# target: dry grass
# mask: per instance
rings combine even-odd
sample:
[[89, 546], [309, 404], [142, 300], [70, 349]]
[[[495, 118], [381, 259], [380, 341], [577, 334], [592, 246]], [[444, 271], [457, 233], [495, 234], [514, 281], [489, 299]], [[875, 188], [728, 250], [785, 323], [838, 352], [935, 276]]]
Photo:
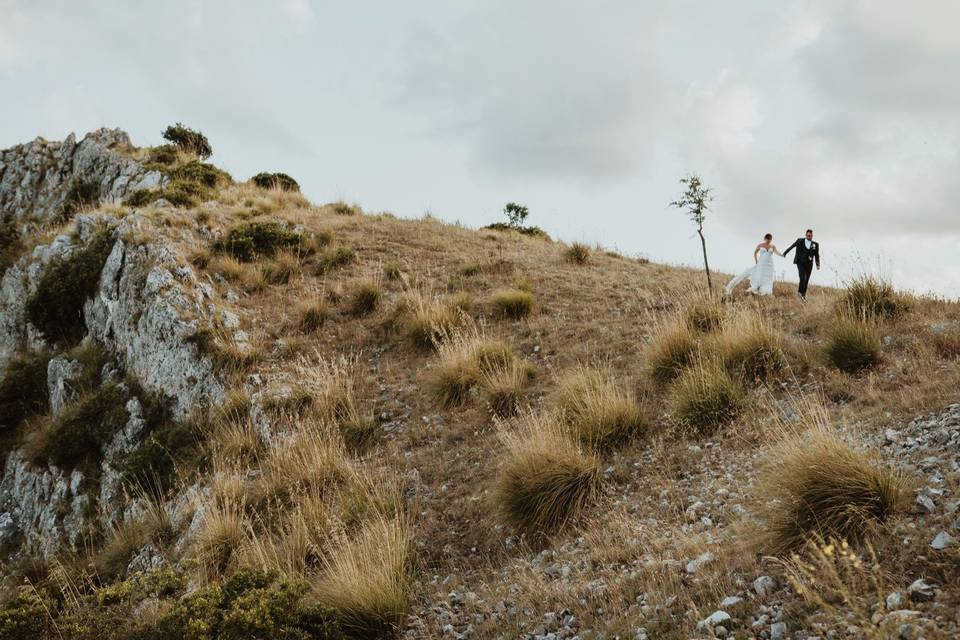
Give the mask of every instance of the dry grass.
[[464, 403], [468, 398], [470, 393], [482, 380], [484, 375], [511, 364], [515, 358], [512, 349], [502, 341], [489, 339], [473, 325], [468, 326], [450, 335], [442, 342], [437, 345], [438, 361], [431, 373], [428, 385], [431, 395], [444, 406], [451, 407]]
[[320, 297], [300, 303], [296, 309], [297, 327], [300, 332], [306, 334], [311, 334], [321, 329], [329, 317], [330, 313], [328, 303]]
[[725, 314], [724, 307], [718, 300], [710, 298], [699, 298], [690, 303], [687, 309], [685, 317], [686, 323], [691, 330], [702, 333], [710, 333], [718, 329], [722, 326]]
[[528, 362], [515, 360], [505, 363], [495, 363], [482, 373], [482, 389], [488, 406], [492, 415], [500, 417], [507, 417], [516, 415], [520, 408], [520, 404], [526, 387], [537, 374], [536, 368]]
[[467, 317], [455, 300], [442, 298], [417, 289], [413, 289], [406, 292], [399, 302], [395, 314], [395, 324], [402, 335], [411, 345], [420, 348], [430, 348], [467, 323]]
[[647, 370], [652, 379], [660, 383], [669, 383], [678, 377], [693, 361], [698, 349], [697, 338], [686, 323], [678, 323], [671, 325], [660, 325], [655, 332], [653, 341], [646, 351], [646, 364]]
[[261, 475], [256, 485], [254, 499], [257, 504], [269, 504], [286, 505], [296, 503], [296, 497], [313, 493], [322, 493], [345, 481], [352, 471], [343, 442], [336, 430], [323, 424], [315, 423], [302, 428], [297, 432], [282, 438], [271, 448], [261, 462]]
[[808, 542], [835, 539], [860, 542], [877, 526], [892, 519], [905, 507], [907, 496], [905, 481], [901, 475], [881, 464], [876, 455], [858, 450], [843, 442], [838, 435], [819, 421], [807, 431], [786, 437], [768, 453], [763, 474], [757, 485], [764, 499], [762, 548], [768, 553], [779, 555], [798, 550]]
[[383, 297], [383, 292], [379, 282], [371, 279], [356, 283], [349, 292], [347, 296], [347, 308], [349, 313], [356, 317], [366, 316], [372, 313], [379, 307]]
[[734, 374], [748, 381], [759, 383], [773, 379], [787, 370], [788, 364], [782, 344], [781, 333], [770, 327], [768, 321], [758, 313], [748, 312], [741, 315], [731, 322], [727, 323], [720, 338], [721, 356], [726, 367]]
[[494, 307], [498, 313], [504, 317], [516, 320], [522, 319], [528, 316], [533, 312], [535, 304], [535, 299], [533, 294], [518, 288], [516, 289], [506, 289], [500, 290], [494, 293], [492, 300]]
[[648, 425], [642, 410], [635, 399], [616, 378], [610, 368], [590, 367], [581, 365], [567, 372], [559, 380], [554, 402], [560, 419], [567, 427], [571, 435], [585, 446], [597, 449], [606, 448], [643, 432]]
[[564, 249], [563, 254], [564, 260], [573, 264], [580, 265], [584, 265], [589, 262], [591, 254], [590, 248], [585, 244], [579, 242], [575, 242]]
[[279, 253], [271, 260], [265, 262], [262, 266], [263, 276], [268, 283], [273, 285], [286, 284], [301, 273], [301, 268], [300, 259], [296, 254], [284, 251]]
[[314, 593], [317, 598], [335, 610], [345, 633], [351, 638], [379, 638], [394, 637], [403, 627], [409, 607], [410, 579], [412, 564], [411, 531], [403, 519], [378, 518], [366, 523], [358, 533], [349, 537], [343, 536], [324, 560], [322, 576], [315, 582]]
[[359, 364], [356, 359], [341, 358], [336, 360], [326, 360], [318, 355], [313, 361], [301, 357], [296, 368], [301, 389], [311, 400], [311, 410], [314, 417], [324, 423], [336, 427], [348, 448], [353, 451], [359, 451], [365, 448], [376, 434], [376, 424], [371, 414], [363, 409], [360, 396], [364, 385]]
[[869, 318], [859, 318], [849, 314], [842, 314], [833, 319], [829, 327], [825, 352], [831, 365], [846, 373], [856, 373], [875, 366], [881, 361], [881, 341], [875, 322]]
[[533, 539], [538, 539], [556, 533], [575, 518], [597, 495], [601, 479], [598, 459], [593, 454], [583, 450], [564, 427], [548, 416], [528, 414], [509, 422], [499, 423], [500, 439], [506, 451], [499, 471], [493, 496], [493, 500], [502, 516], [510, 525]]
[[746, 402], [743, 390], [720, 363], [710, 359], [700, 358], [688, 369], [680, 377], [673, 392], [673, 415], [677, 422], [686, 430], [699, 435], [710, 435], [718, 429], [734, 420], [742, 411]]
[[199, 530], [194, 541], [194, 553], [202, 576], [209, 580], [225, 575], [236, 563], [235, 551], [241, 549], [246, 539], [248, 523], [245, 513], [245, 505], [242, 500], [228, 498], [224, 499], [210, 499], [203, 504], [203, 519]]
[[848, 283], [844, 292], [838, 302], [838, 307], [841, 312], [849, 310], [858, 315], [873, 315], [892, 318], [900, 316], [907, 312], [912, 306], [912, 302], [909, 297], [896, 291], [890, 282], [879, 276], [868, 274], [862, 274]]

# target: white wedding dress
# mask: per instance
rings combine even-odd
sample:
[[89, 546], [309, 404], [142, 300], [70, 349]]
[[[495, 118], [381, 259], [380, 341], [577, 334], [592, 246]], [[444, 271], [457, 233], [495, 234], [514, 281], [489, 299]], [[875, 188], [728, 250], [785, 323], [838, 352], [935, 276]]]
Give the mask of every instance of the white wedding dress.
[[774, 254], [773, 249], [760, 249], [757, 255], [757, 261], [754, 266], [746, 270], [731, 280], [727, 285], [725, 290], [727, 295], [731, 294], [736, 286], [748, 278], [750, 283], [749, 291], [754, 294], [765, 295], [772, 295], [773, 291], [774, 272], [773, 259]]

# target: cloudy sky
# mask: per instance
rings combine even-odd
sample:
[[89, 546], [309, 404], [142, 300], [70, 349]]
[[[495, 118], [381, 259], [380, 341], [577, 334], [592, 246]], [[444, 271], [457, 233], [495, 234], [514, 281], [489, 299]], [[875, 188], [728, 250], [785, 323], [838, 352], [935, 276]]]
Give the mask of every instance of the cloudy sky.
[[[582, 240], [673, 263], [698, 264], [700, 251], [689, 222], [666, 204], [679, 194], [678, 178], [697, 171], [717, 194], [706, 231], [714, 265], [730, 273], [748, 265], [754, 243], [769, 230], [784, 247], [811, 225], [823, 245], [824, 267], [814, 281], [833, 282], [861, 269], [881, 270], [902, 286], [957, 297], [960, 291], [960, 4], [953, 0], [904, 2], [886, 0], [724, 1], [417, 0], [352, 2], [215, 0], [127, 1], [0, 0], [0, 148], [41, 136], [54, 139], [104, 126], [124, 127], [138, 144], [157, 144], [164, 126], [177, 120], [206, 132], [215, 149], [214, 161], [241, 179], [264, 169], [292, 173], [315, 202], [343, 199], [402, 216], [432, 215], [476, 227], [499, 219], [505, 201], [523, 202], [531, 209], [531, 221], [563, 240]], [[780, 262], [783, 277], [796, 279], [791, 264]]]

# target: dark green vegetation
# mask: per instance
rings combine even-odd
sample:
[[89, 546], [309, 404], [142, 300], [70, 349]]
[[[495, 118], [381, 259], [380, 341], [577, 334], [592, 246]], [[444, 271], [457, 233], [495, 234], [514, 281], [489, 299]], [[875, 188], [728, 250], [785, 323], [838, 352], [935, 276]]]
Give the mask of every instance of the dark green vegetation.
[[168, 127], [162, 134], [163, 138], [175, 145], [182, 150], [203, 159], [210, 157], [213, 153], [211, 145], [205, 135], [198, 131], [191, 129], [180, 123]]
[[537, 226], [515, 227], [505, 223], [493, 223], [482, 228], [497, 231], [514, 231], [524, 235], [541, 238], [547, 240], [551, 239], [547, 233]]
[[[77, 592], [64, 590], [51, 578], [24, 587], [0, 609], [0, 636], [6, 640], [34, 640], [40, 638], [60, 638], [67, 640], [336, 640], [344, 638], [333, 611], [307, 599], [308, 584], [279, 577], [275, 572], [251, 569], [240, 571], [222, 583], [205, 586], [186, 595], [187, 578], [170, 569], [160, 569], [107, 586], [99, 586], [89, 575], [72, 576], [79, 588]], [[161, 604], [152, 615], [134, 614], [136, 604], [155, 599]]]
[[713, 434], [722, 426], [730, 422], [740, 414], [746, 402], [743, 390], [719, 363], [709, 362], [700, 362], [695, 364], [681, 375], [675, 388], [673, 412], [676, 420], [683, 428], [702, 436]]
[[236, 259], [245, 262], [253, 261], [261, 257], [272, 257], [280, 250], [290, 250], [296, 252], [307, 252], [307, 239], [301, 234], [276, 221], [254, 221], [230, 229], [225, 237], [214, 243], [214, 250], [232, 255]]
[[13, 219], [0, 220], [0, 278], [7, 269], [15, 263], [22, 253], [23, 249], [23, 244], [17, 226]]
[[98, 289], [100, 274], [113, 245], [113, 238], [109, 229], [103, 228], [97, 232], [86, 246], [76, 248], [65, 256], [55, 259], [46, 269], [35, 292], [27, 300], [26, 309], [28, 319], [41, 333], [46, 340], [58, 346], [69, 347], [80, 341], [86, 331], [83, 313], [83, 305]]
[[838, 369], [846, 373], [856, 373], [862, 370], [875, 366], [880, 362], [881, 352], [881, 341], [876, 328], [868, 319], [862, 319], [845, 315], [836, 317], [829, 329], [826, 348], [826, 354], [830, 363]]
[[151, 487], [163, 491], [168, 489], [176, 477], [177, 464], [196, 463], [200, 455], [200, 448], [194, 424], [174, 420], [170, 413], [167, 401], [139, 391], [138, 395], [146, 424], [146, 433], [142, 444], [125, 458], [122, 470], [124, 484], [135, 487]]
[[277, 188], [284, 191], [291, 191], [300, 192], [300, 187], [297, 181], [287, 174], [280, 172], [272, 173], [266, 172], [262, 172], [253, 176], [251, 180], [258, 188], [271, 189]]
[[[162, 197], [176, 207], [191, 207], [203, 202], [216, 198], [216, 188], [230, 184], [232, 179], [229, 174], [211, 164], [194, 160], [179, 165], [169, 165], [162, 163], [146, 165], [164, 173], [167, 178], [166, 185], [156, 189], [141, 189], [133, 192], [125, 198], [124, 204], [135, 207], [145, 206]], [[165, 153], [160, 156], [165, 159], [169, 159]]]
[[356, 261], [357, 257], [357, 251], [351, 247], [342, 245], [329, 247], [318, 255], [315, 270], [318, 275], [324, 274]]
[[21, 424], [29, 417], [44, 414], [48, 410], [49, 401], [47, 383], [47, 366], [50, 358], [44, 353], [27, 353], [13, 358], [9, 363], [0, 381], [0, 470], [2, 470], [8, 454], [16, 444]]
[[88, 181], [84, 181], [76, 177], [71, 182], [63, 203], [63, 208], [61, 214], [61, 219], [65, 221], [70, 219], [76, 212], [86, 207], [95, 207], [99, 202], [99, 186], [96, 182]]

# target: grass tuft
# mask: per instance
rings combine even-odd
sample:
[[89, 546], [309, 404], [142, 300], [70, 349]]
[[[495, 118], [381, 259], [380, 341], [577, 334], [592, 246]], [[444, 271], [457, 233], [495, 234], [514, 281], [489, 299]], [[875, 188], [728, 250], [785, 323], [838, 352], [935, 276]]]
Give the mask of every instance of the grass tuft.
[[718, 362], [698, 359], [679, 379], [674, 390], [673, 413], [678, 423], [684, 428], [698, 435], [710, 435], [722, 426], [728, 424], [739, 415], [745, 404], [744, 392], [737, 383]]
[[721, 336], [721, 356], [727, 369], [733, 374], [747, 381], [758, 383], [773, 379], [788, 368], [788, 364], [782, 345], [782, 338], [780, 333], [769, 327], [761, 315], [749, 314], [728, 325]]
[[568, 262], [578, 265], [585, 265], [590, 261], [591, 251], [587, 245], [579, 242], [574, 242], [565, 249], [563, 253], [564, 259]]
[[647, 370], [652, 379], [660, 383], [669, 383], [679, 376], [694, 360], [694, 356], [697, 351], [697, 338], [686, 324], [678, 324], [672, 327], [657, 329], [653, 341], [647, 350], [646, 356]]
[[836, 433], [821, 424], [803, 433], [785, 438], [769, 453], [761, 481], [757, 485], [767, 501], [763, 525], [765, 550], [778, 555], [796, 551], [809, 541], [825, 541], [833, 538], [855, 542], [863, 541], [872, 526], [888, 521], [903, 509], [907, 503], [904, 479], [897, 473], [881, 465], [875, 456], [853, 448], [841, 440]]
[[374, 280], [367, 280], [355, 284], [348, 295], [347, 304], [348, 312], [355, 317], [359, 317], [369, 315], [375, 311], [379, 306], [383, 297], [383, 292], [378, 282]]
[[505, 289], [494, 292], [493, 299], [493, 303], [497, 313], [507, 318], [518, 320], [529, 316], [533, 311], [535, 304], [535, 299], [533, 293], [519, 289]]
[[849, 314], [843, 314], [833, 319], [828, 329], [827, 343], [825, 349], [827, 357], [831, 365], [846, 373], [856, 373], [879, 364], [881, 357], [881, 340], [874, 322], [868, 318], [861, 319]]
[[846, 289], [837, 304], [841, 312], [849, 310], [858, 315], [873, 315], [891, 318], [900, 316], [911, 308], [911, 301], [905, 296], [897, 292], [891, 283], [883, 278], [867, 274], [862, 274], [848, 283]]
[[560, 418], [568, 428], [572, 436], [585, 446], [596, 449], [603, 449], [640, 433], [647, 427], [646, 419], [637, 402], [616, 379], [610, 369], [580, 366], [569, 371], [560, 378], [556, 395], [556, 403]]
[[511, 348], [501, 341], [488, 339], [472, 326], [451, 334], [438, 344], [438, 362], [432, 372], [428, 385], [431, 395], [443, 406], [450, 407], [462, 404], [467, 400], [471, 392], [482, 380], [484, 375], [490, 375], [499, 368], [511, 364], [515, 357]]
[[531, 363], [514, 360], [508, 363], [498, 363], [494, 364], [482, 374], [482, 388], [489, 408], [492, 414], [499, 417], [510, 417], [518, 413], [525, 388], [537, 374], [537, 370]]
[[695, 300], [687, 310], [685, 319], [688, 327], [692, 330], [701, 333], [710, 333], [720, 328], [723, 322], [724, 316], [724, 308], [721, 303], [713, 299], [707, 299]]
[[313, 300], [302, 302], [297, 308], [296, 313], [298, 330], [305, 334], [311, 334], [317, 332], [325, 323], [329, 316], [329, 306], [327, 302], [321, 298], [317, 298]]
[[541, 539], [560, 531], [580, 513], [597, 496], [601, 479], [598, 459], [592, 454], [581, 449], [577, 442], [570, 437], [565, 428], [549, 417], [531, 414], [507, 423], [500, 423], [500, 439], [507, 450], [496, 481], [493, 499], [504, 519], [513, 527], [534, 539]]

